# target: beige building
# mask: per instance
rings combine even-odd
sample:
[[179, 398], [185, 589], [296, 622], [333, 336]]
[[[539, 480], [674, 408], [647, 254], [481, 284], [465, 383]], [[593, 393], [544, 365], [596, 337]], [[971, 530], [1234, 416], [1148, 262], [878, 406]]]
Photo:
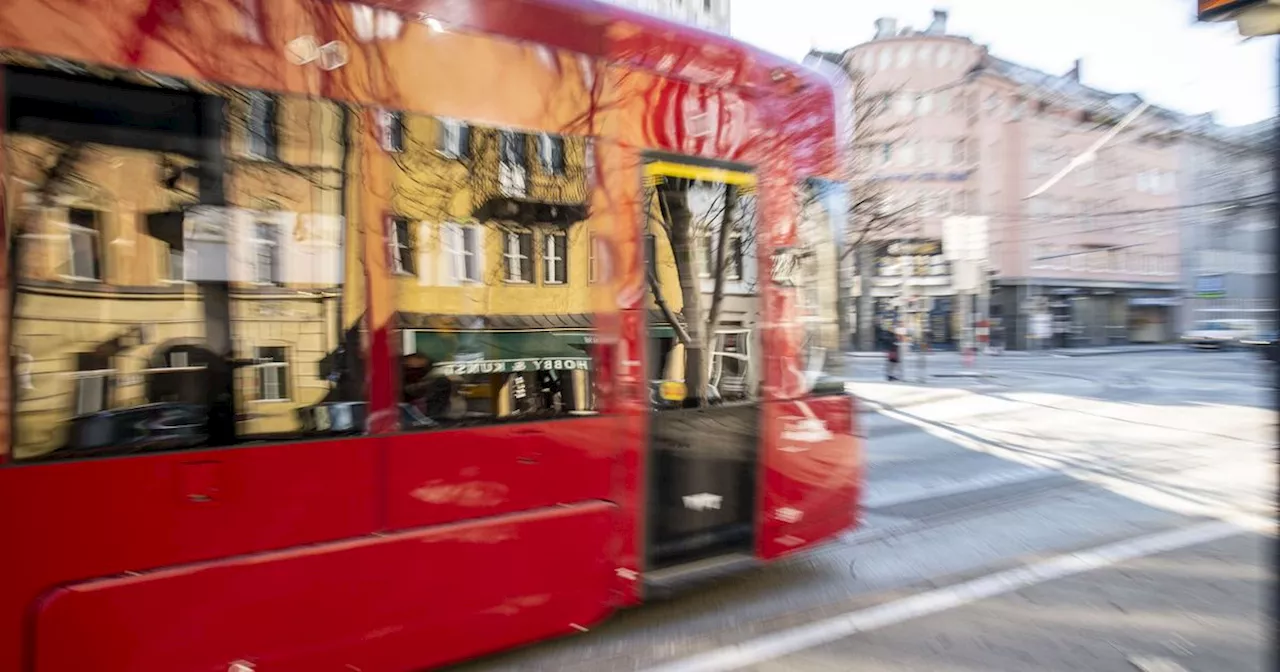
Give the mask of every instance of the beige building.
[[[871, 289], [879, 316], [892, 312], [895, 297], [905, 293], [929, 298], [935, 344], [954, 340], [956, 303], [948, 265], [940, 258], [941, 222], [949, 215], [983, 215], [989, 218], [992, 311], [1010, 347], [1026, 347], [1033, 323], [1052, 325], [1043, 341], [1061, 347], [1159, 341], [1174, 337], [1175, 308], [1178, 302], [1180, 247], [1176, 213], [1179, 151], [1174, 140], [1182, 115], [1151, 106], [1084, 165], [1035, 198], [1027, 198], [1143, 102], [1136, 95], [1105, 92], [1082, 84], [1080, 63], [1067, 74], [1051, 75], [999, 58], [966, 37], [947, 33], [947, 12], [936, 11], [927, 30], [899, 29], [894, 19], [879, 19], [873, 39], [839, 54], [818, 54], [866, 81], [872, 93], [889, 96], [886, 123], [901, 124], [902, 132], [875, 150], [871, 168], [876, 178], [890, 182], [895, 203], [915, 204], [918, 226], [897, 236], [911, 241], [884, 241], [874, 268], [859, 269], [859, 280]], [[903, 291], [904, 263], [911, 263], [910, 286]], [[1039, 311], [1050, 313], [1053, 318], [1031, 319]]]

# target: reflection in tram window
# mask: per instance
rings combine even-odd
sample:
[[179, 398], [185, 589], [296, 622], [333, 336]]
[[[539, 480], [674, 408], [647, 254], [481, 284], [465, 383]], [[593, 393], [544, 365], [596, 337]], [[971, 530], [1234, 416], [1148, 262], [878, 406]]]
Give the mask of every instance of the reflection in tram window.
[[841, 350], [838, 308], [841, 299], [841, 287], [852, 287], [854, 269], [851, 264], [853, 255], [848, 255], [846, 262], [841, 259], [846, 244], [843, 223], [847, 207], [846, 194], [842, 185], [818, 180], [807, 180], [798, 191], [801, 199], [793, 282], [796, 293], [797, 317], [804, 331], [802, 352], [809, 390], [823, 373], [843, 373], [843, 364], [837, 355]]
[[418, 273], [393, 275], [400, 332], [402, 424], [406, 430], [571, 417], [596, 413], [597, 405], [592, 379], [595, 338], [590, 300], [585, 139], [483, 127], [405, 113], [405, 150], [397, 155], [391, 208], [407, 221]]
[[341, 131], [347, 110], [337, 103], [238, 90], [196, 90], [163, 78], [148, 82], [126, 72], [109, 79], [12, 66], [4, 71], [4, 166], [17, 258], [13, 330], [14, 362], [23, 369], [15, 409], [14, 458], [60, 459], [180, 449], [297, 435], [324, 405], [363, 403], [358, 335], [362, 304], [344, 293], [342, 165], [352, 145]]
[[[657, 161], [648, 167], [646, 252], [650, 321], [650, 376], [658, 409], [748, 401], [759, 398], [760, 358], [753, 341], [758, 338], [761, 293], [756, 248], [757, 219], [754, 180], [747, 174], [682, 166], [672, 167]], [[658, 399], [662, 382], [685, 383], [685, 400]], [[729, 174], [728, 182], [717, 179]]]

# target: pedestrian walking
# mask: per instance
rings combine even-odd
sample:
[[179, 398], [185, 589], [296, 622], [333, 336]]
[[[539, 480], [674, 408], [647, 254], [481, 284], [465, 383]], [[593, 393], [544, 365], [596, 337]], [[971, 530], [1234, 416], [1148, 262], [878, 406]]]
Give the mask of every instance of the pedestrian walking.
[[893, 381], [899, 380], [901, 375], [900, 356], [897, 340], [892, 331], [883, 328], [879, 328], [877, 337], [879, 349], [886, 353], [886, 380]]

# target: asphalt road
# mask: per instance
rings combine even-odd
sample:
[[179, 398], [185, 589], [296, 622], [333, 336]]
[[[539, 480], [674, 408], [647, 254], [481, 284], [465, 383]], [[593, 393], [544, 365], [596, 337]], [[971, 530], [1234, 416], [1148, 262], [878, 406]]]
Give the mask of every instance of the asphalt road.
[[[868, 478], [861, 528], [842, 542], [810, 554], [686, 591], [670, 599], [617, 615], [589, 632], [469, 663], [457, 670], [770, 670], [1158, 669], [1229, 672], [1262, 669], [1264, 586], [1269, 586], [1268, 545], [1273, 524], [1275, 457], [1270, 364], [1244, 353], [1155, 352], [1087, 357], [1009, 355], [988, 360], [989, 378], [960, 377], [965, 368], [956, 355], [932, 355], [925, 383], [885, 383], [880, 360], [851, 359], [852, 389], [864, 400]], [[1196, 569], [1171, 573], [1171, 565]]]

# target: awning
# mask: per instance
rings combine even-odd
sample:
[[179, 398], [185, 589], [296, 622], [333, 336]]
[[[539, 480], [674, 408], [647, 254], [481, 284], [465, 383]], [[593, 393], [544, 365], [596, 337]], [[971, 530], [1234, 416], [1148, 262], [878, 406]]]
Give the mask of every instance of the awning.
[[589, 370], [591, 361], [589, 350], [596, 336], [588, 330], [506, 331], [476, 330], [438, 331], [430, 330], [414, 330], [412, 334], [413, 351], [429, 358], [441, 372], [452, 375], [512, 373], [526, 371], [556, 371]]

